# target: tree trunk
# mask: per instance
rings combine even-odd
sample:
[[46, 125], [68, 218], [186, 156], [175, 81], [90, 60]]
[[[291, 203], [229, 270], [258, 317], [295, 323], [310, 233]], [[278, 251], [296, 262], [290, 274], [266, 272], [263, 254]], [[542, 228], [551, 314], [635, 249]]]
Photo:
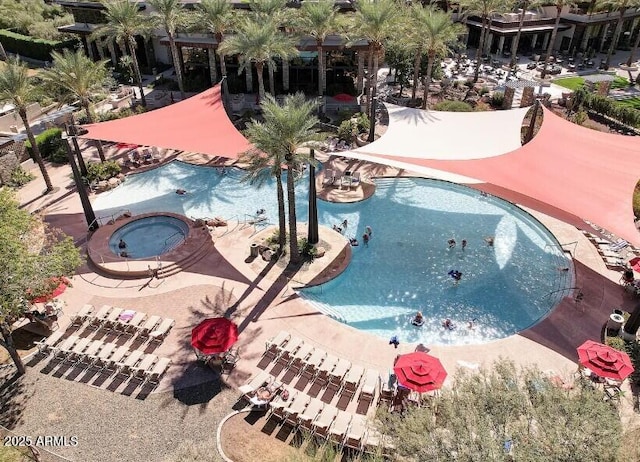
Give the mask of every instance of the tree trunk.
[[412, 88], [412, 101], [415, 101], [416, 97], [417, 87], [420, 75], [421, 60], [422, 52], [422, 47], [420, 46], [417, 51], [414, 61], [413, 83]]
[[[94, 120], [90, 110], [90, 106], [89, 101], [85, 99], [82, 101], [82, 105], [86, 113], [88, 123], [93, 124]], [[95, 146], [98, 152], [101, 162], [105, 162], [106, 160], [102, 144], [100, 140], [93, 140]]]
[[18, 112], [20, 116], [25, 127], [27, 133], [28, 139], [31, 145], [31, 149], [34, 159], [39, 167], [46, 185], [46, 189], [45, 193], [50, 193], [53, 189], [50, 177], [47, 171], [32, 130], [29, 124], [25, 107], [19, 107]]
[[180, 61], [180, 57], [175, 39], [175, 34], [167, 30], [172, 57], [177, 80], [178, 80], [179, 89], [181, 97], [181, 101], [185, 99], [184, 84], [183, 77], [182, 64]]
[[326, 75], [325, 64], [324, 53], [322, 45], [322, 40], [317, 40], [318, 60], [318, 96], [323, 96], [324, 92], [324, 82]]
[[[228, 85], [227, 79], [224, 77], [227, 77], [227, 73], [225, 60], [225, 56], [219, 53], [218, 52], [218, 57], [220, 64], [220, 69], [223, 81], [222, 79], [223, 90], [226, 96], [229, 94]], [[216, 33], [215, 35], [218, 46], [222, 43], [223, 39], [223, 33]], [[217, 47], [215, 51], [217, 54]]]
[[370, 112], [371, 102], [372, 87], [371, 83], [372, 79], [372, 74], [371, 76], [373, 65], [373, 54], [374, 52], [372, 44], [370, 42], [368, 49], [369, 49], [368, 53], [367, 74], [367, 83], [366, 112], [368, 113]]
[[0, 345], [6, 349], [13, 361], [16, 367], [18, 375], [24, 375], [26, 371], [24, 364], [21, 358], [18, 353], [13, 340], [10, 327], [5, 321], [0, 324], [0, 329], [2, 336], [2, 340], [0, 341]]
[[0, 43], [0, 60], [5, 61], [7, 61], [7, 57], [6, 52], [1, 42]]
[[428, 109], [428, 105], [429, 89], [432, 77], [431, 76], [435, 59], [435, 53], [430, 52], [428, 56], [428, 61], [425, 80], [425, 85], [424, 89], [423, 98], [422, 109]]
[[310, 148], [309, 177], [309, 187], [308, 210], [308, 232], [307, 236], [309, 244], [317, 244], [319, 240], [318, 219], [317, 206], [316, 179], [315, 170], [315, 153], [314, 148]]
[[301, 259], [297, 239], [297, 221], [295, 206], [295, 173], [293, 167], [292, 169], [290, 164], [287, 173], [287, 197], [288, 207], [289, 229], [289, 235], [290, 263], [295, 264], [299, 263]]
[[546, 77], [548, 64], [550, 60], [553, 47], [556, 38], [560, 20], [561, 8], [557, 8], [557, 14], [554, 26], [550, 40], [548, 45], [544, 64], [543, 69], [541, 73], [541, 78], [543, 79]]
[[376, 118], [375, 110], [377, 105], [373, 104], [373, 98], [377, 92], [377, 78], [379, 63], [379, 59], [378, 50], [376, 47], [375, 53], [373, 57], [373, 75], [371, 81], [372, 82], [370, 94], [371, 99], [370, 110], [370, 124], [375, 125], [375, 116]]
[[274, 70], [272, 65], [268, 63], [267, 67], [268, 69], [269, 81], [270, 91], [271, 95], [276, 96], [275, 87], [275, 83]]
[[631, 67], [633, 64], [633, 59], [636, 53], [638, 48], [640, 45], [640, 25], [639, 25], [635, 41], [630, 53], [629, 57], [627, 61], [627, 66]]
[[278, 235], [278, 244], [279, 248], [278, 255], [282, 255], [285, 246], [286, 240], [286, 220], [285, 213], [284, 196], [284, 192], [282, 184], [282, 170], [280, 169], [276, 176], [277, 202], [278, 200], [278, 220], [279, 224]]
[[619, 17], [612, 38], [608, 51], [606, 59], [605, 64], [606, 69], [608, 69], [610, 65], [610, 60], [615, 48], [616, 43], [620, 35], [623, 23], [623, 18], [627, 8], [621, 8], [619, 13]]
[[[259, 102], [263, 99], [265, 95], [265, 91], [263, 75], [264, 63], [260, 62], [255, 62], [256, 68], [259, 87], [258, 102]], [[251, 72], [250, 66], [247, 70], [247, 72]]]
[[141, 101], [143, 106], [146, 107], [146, 100], [143, 89], [141, 74], [137, 57], [136, 48], [136, 43], [134, 37], [130, 37], [128, 43], [133, 63], [135, 78], [141, 94]]
[[517, 51], [519, 44], [520, 39], [523, 26], [527, 3], [522, 4], [522, 11], [520, 17], [517, 33], [513, 41], [511, 49], [511, 54], [510, 67], [508, 72], [507, 77], [511, 74], [512, 70], [517, 64]]
[[640, 327], [640, 305], [637, 305], [634, 311], [626, 322], [624, 328], [624, 332], [631, 335], [635, 335]]
[[478, 46], [476, 53], [476, 66], [474, 74], [474, 83], [478, 81], [480, 68], [482, 61], [482, 55], [485, 39], [485, 31], [487, 20], [486, 14], [482, 20], [481, 33]]

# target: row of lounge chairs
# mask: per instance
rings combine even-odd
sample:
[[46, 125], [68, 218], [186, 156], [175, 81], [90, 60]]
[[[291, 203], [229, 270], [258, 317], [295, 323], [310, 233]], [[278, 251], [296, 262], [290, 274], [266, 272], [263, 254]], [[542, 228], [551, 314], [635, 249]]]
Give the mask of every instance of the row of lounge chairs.
[[360, 185], [361, 181], [360, 175], [358, 172], [354, 172], [346, 171], [342, 173], [331, 170], [327, 170], [325, 173], [322, 184], [324, 186], [338, 186], [342, 189], [344, 187], [349, 188], [356, 188]]
[[95, 368], [101, 371], [115, 372], [157, 385], [160, 378], [167, 370], [171, 362], [169, 358], [162, 358], [152, 354], [146, 354], [139, 350], [129, 351], [128, 347], [115, 344], [72, 335], [62, 340], [63, 333], [57, 331], [38, 345], [40, 354], [46, 355], [53, 354], [52, 358], [84, 369]]
[[330, 354], [323, 350], [305, 342], [300, 338], [292, 336], [283, 330], [267, 343], [263, 357], [257, 366], [264, 368], [275, 362], [270, 374], [277, 376], [284, 371], [282, 381], [290, 385], [295, 378], [299, 378], [293, 388], [302, 392], [310, 384], [309, 394], [317, 396], [323, 388], [327, 397], [339, 396], [338, 406], [345, 408], [355, 395], [360, 386], [360, 390], [358, 411], [364, 414], [376, 397], [380, 382], [380, 375], [378, 371], [370, 369], [365, 370], [361, 365], [353, 365], [348, 361]]
[[164, 340], [175, 323], [173, 319], [169, 318], [165, 318], [155, 315], [149, 317], [144, 313], [137, 311], [104, 305], [97, 311], [93, 305], [87, 304], [81, 308], [77, 314], [72, 317], [71, 322], [71, 326], [80, 326], [86, 323], [89, 328], [97, 330], [102, 329], [110, 330], [118, 335], [123, 334], [137, 335], [141, 338], [148, 339], [158, 342]]
[[637, 250], [632, 247], [626, 240], [620, 239], [614, 242], [589, 232], [583, 231], [584, 234], [597, 249], [606, 266], [611, 269], [621, 269], [626, 267], [627, 265], [626, 259], [620, 252], [627, 250], [637, 253]]
[[149, 148], [140, 148], [131, 150], [125, 158], [124, 161], [124, 166], [129, 167], [138, 167], [143, 164], [147, 164], [156, 163], [160, 161], [160, 154], [157, 147], [153, 146], [155, 147]]

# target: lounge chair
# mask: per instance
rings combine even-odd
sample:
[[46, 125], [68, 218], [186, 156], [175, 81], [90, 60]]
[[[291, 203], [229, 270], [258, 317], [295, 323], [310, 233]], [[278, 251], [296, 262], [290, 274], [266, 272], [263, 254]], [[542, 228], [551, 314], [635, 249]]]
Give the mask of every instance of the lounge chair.
[[340, 188], [344, 187], [349, 188], [350, 188], [352, 183], [352, 179], [351, 175], [346, 175], [345, 173], [340, 179]]
[[104, 344], [102, 348], [97, 355], [95, 360], [90, 366], [97, 366], [102, 369], [108, 364], [108, 359], [112, 354], [118, 347], [117, 344], [109, 342]]
[[135, 366], [140, 362], [145, 353], [140, 350], [134, 350], [127, 357], [124, 361], [117, 363], [118, 373], [124, 375], [131, 375]]
[[350, 362], [344, 358], [340, 358], [335, 367], [329, 374], [329, 383], [332, 384], [341, 385], [345, 376], [352, 366]]
[[336, 176], [335, 171], [331, 170], [326, 170], [326, 171], [323, 178], [322, 185], [325, 186], [330, 186], [334, 184], [336, 180]]
[[124, 310], [122, 308], [114, 307], [110, 312], [106, 318], [103, 323], [103, 327], [108, 329], [113, 328], [117, 325], [120, 315], [122, 314]]
[[160, 321], [162, 317], [154, 315], [147, 319], [138, 330], [138, 334], [142, 337], [148, 337], [150, 333], [156, 326]]
[[289, 396], [288, 400], [284, 400], [281, 393], [269, 402], [269, 410], [270, 416], [273, 416], [282, 421], [284, 419], [286, 410], [296, 398], [298, 394], [297, 392], [289, 392]]
[[360, 174], [357, 172], [356, 172], [352, 174], [350, 186], [352, 188], [357, 188], [360, 184], [361, 183]]
[[128, 346], [121, 346], [116, 348], [113, 352], [110, 357], [106, 358], [103, 362], [103, 369], [112, 370], [117, 370], [119, 366], [123, 360], [129, 352]]
[[367, 422], [365, 416], [355, 415], [351, 421], [348, 430], [345, 435], [344, 444], [345, 447], [361, 451], [364, 449], [364, 441], [367, 430]]
[[303, 412], [299, 413], [298, 418], [298, 423], [299, 427], [308, 431], [311, 432], [313, 431], [313, 425], [314, 421], [318, 418], [321, 412], [325, 405], [322, 401], [314, 398], [311, 398], [307, 406]]
[[289, 384], [302, 370], [305, 365], [305, 360], [309, 357], [313, 350], [313, 346], [310, 344], [303, 344], [293, 355], [293, 357], [288, 366], [288, 368], [283, 378], [283, 382]]
[[617, 269], [626, 268], [625, 262], [624, 262], [622, 258], [613, 258], [602, 256], [602, 258], [606, 266], [613, 269]]
[[343, 383], [344, 381], [344, 388], [351, 390], [355, 392], [357, 388], [364, 373], [364, 368], [359, 365], [353, 365], [344, 376]]
[[65, 332], [61, 330], [57, 330], [50, 335], [44, 339], [35, 343], [37, 346], [39, 354], [47, 354], [50, 352], [57, 342], [61, 340]]
[[276, 364], [270, 372], [272, 375], [277, 376], [292, 362], [293, 356], [298, 349], [304, 344], [303, 340], [297, 337], [291, 337], [282, 349], [281, 354], [277, 357]]
[[51, 348], [54, 353], [54, 357], [58, 358], [62, 357], [70, 351], [71, 351], [75, 344], [79, 341], [80, 337], [73, 335], [68, 337], [61, 343]]
[[266, 342], [265, 349], [262, 358], [258, 363], [258, 367], [264, 369], [274, 360], [278, 358], [282, 351], [282, 349], [286, 344], [291, 336], [288, 332], [280, 331], [277, 335]]
[[66, 358], [65, 356], [64, 361], [79, 361], [84, 352], [92, 341], [91, 339], [84, 337], [79, 339], [77, 343], [74, 345], [72, 349], [67, 351]]
[[146, 354], [142, 360], [136, 365], [132, 367], [133, 373], [133, 377], [141, 380], [145, 380], [147, 376], [153, 368], [155, 364], [158, 360], [158, 356], [151, 354]]
[[125, 331], [129, 333], [135, 333], [145, 320], [147, 315], [141, 312], [136, 312], [133, 318], [128, 322], [124, 326]]
[[110, 313], [113, 308], [109, 305], [103, 305], [100, 309], [96, 314], [96, 315], [92, 317], [90, 321], [89, 326], [91, 328], [99, 329], [103, 324], [106, 320]]
[[159, 342], [163, 341], [166, 337], [175, 323], [175, 320], [169, 318], [165, 318], [155, 330], [149, 333], [149, 337], [154, 341]]
[[259, 388], [271, 382], [274, 378], [265, 372], [262, 371], [252, 377], [245, 385], [241, 385], [238, 389], [245, 397], [250, 394], [254, 392]]
[[285, 410], [285, 422], [290, 424], [296, 428], [298, 424], [298, 415], [304, 412], [311, 399], [308, 395], [302, 393], [298, 393], [295, 398]]
[[379, 371], [371, 369], [367, 369], [364, 375], [364, 379], [362, 385], [360, 396], [361, 399], [368, 399], [372, 401], [376, 394], [377, 389], [379, 382]]
[[147, 374], [147, 382], [158, 385], [159, 381], [162, 376], [168, 369], [171, 363], [171, 359], [163, 357], [161, 357], [153, 367]]
[[319, 367], [313, 384], [317, 384], [321, 387], [323, 387], [328, 383], [329, 379], [331, 373], [334, 369], [339, 360], [338, 358], [332, 355], [327, 355], [325, 359]]
[[71, 326], [79, 326], [83, 324], [89, 317], [93, 312], [95, 308], [92, 304], [85, 304], [71, 319]]
[[338, 414], [338, 409], [331, 405], [327, 405], [323, 407], [321, 412], [315, 420], [313, 424], [313, 432], [319, 436], [327, 438], [329, 433], [329, 429], [332, 425], [335, 419]]
[[352, 414], [339, 410], [337, 415], [333, 423], [329, 429], [328, 438], [330, 441], [338, 445], [342, 449], [350, 423], [352, 419]]

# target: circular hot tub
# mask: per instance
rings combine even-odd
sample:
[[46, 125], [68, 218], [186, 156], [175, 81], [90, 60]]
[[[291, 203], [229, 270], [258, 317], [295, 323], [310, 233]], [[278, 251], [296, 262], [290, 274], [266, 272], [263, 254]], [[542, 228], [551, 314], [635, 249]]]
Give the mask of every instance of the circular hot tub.
[[184, 242], [189, 233], [189, 225], [184, 221], [176, 217], [165, 215], [155, 215], [134, 220], [117, 229], [109, 239], [109, 249], [116, 255], [133, 259], [143, 259], [164, 254], [172, 250]]

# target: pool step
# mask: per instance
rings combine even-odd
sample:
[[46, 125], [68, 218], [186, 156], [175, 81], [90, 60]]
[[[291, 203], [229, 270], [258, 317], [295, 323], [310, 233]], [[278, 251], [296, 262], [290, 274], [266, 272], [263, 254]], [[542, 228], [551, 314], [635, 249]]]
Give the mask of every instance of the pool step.
[[194, 265], [201, 260], [215, 248], [212, 241], [210, 239], [205, 241], [201, 247], [182, 260], [179, 261], [166, 266], [160, 269], [157, 274], [158, 279], [166, 278], [179, 273]]
[[315, 308], [322, 313], [332, 318], [344, 323], [348, 323], [347, 322], [346, 318], [336, 311], [330, 306], [316, 299], [312, 294], [308, 293], [304, 293], [300, 292], [301, 297], [304, 299]]

